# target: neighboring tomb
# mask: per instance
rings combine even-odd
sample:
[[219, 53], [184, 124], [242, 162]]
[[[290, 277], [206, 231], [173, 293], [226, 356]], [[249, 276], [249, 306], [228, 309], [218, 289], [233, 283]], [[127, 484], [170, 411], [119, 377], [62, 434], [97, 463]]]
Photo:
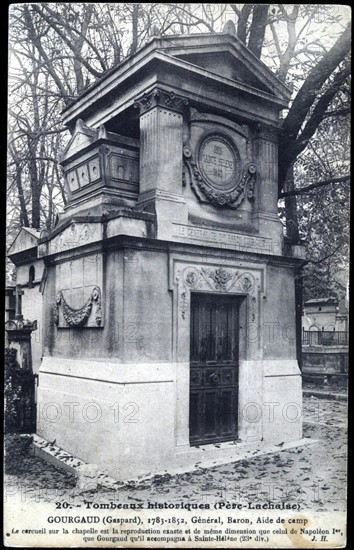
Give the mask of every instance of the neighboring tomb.
[[44, 260], [38, 257], [38, 243], [40, 236], [40, 232], [31, 228], [23, 227], [19, 232], [8, 250], [7, 256], [16, 267], [16, 280], [12, 289], [9, 285], [6, 292], [9, 299], [9, 305], [8, 320], [15, 319], [16, 308], [21, 302], [21, 311], [24, 321], [37, 322], [37, 330], [31, 334], [32, 362], [33, 373], [38, 374], [40, 364], [42, 356], [43, 340], [43, 333], [44, 329], [42, 321], [43, 299], [43, 291], [46, 274]]
[[277, 212], [277, 151], [279, 135], [279, 111], [287, 107], [291, 93], [236, 37], [226, 34], [153, 37], [147, 45], [112, 70], [63, 111], [63, 120], [73, 134], [62, 161], [71, 198], [52, 233], [40, 239], [37, 253], [46, 265], [44, 315], [45, 337], [38, 391], [38, 434], [87, 462], [96, 464], [115, 478], [126, 479], [153, 472], [187, 470], [199, 462], [203, 464], [235, 460], [249, 448], [298, 441], [302, 436], [301, 410], [302, 402], [301, 377], [296, 357], [294, 279], [300, 260], [283, 253], [283, 230]]
[[302, 320], [302, 343], [303, 375], [309, 378], [311, 377], [320, 381], [324, 378], [328, 379], [332, 377], [340, 380], [346, 386], [349, 364], [348, 348], [349, 344], [349, 312], [346, 300], [339, 300], [334, 297], [323, 297], [309, 300], [305, 302]]
[[348, 308], [345, 303], [345, 300], [339, 300], [334, 297], [323, 297], [309, 300], [305, 302], [302, 323], [303, 330], [308, 331], [324, 331], [328, 332], [335, 331], [347, 332], [348, 330], [349, 321]]

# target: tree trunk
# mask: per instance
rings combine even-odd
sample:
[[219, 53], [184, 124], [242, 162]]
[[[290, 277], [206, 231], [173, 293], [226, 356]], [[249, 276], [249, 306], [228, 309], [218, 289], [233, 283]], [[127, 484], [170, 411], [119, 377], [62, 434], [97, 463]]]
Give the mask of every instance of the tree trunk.
[[246, 44], [247, 31], [247, 27], [248, 19], [251, 13], [252, 9], [252, 4], [245, 4], [242, 8], [239, 15], [238, 19], [237, 30], [237, 35], [240, 40], [245, 44]]
[[31, 219], [31, 227], [38, 230], [40, 227], [40, 204], [41, 186], [39, 181], [37, 168], [36, 161], [37, 152], [36, 151], [37, 147], [35, 142], [34, 144], [29, 136], [28, 138], [29, 158], [28, 164], [31, 193], [32, 212]]
[[[286, 228], [286, 234], [288, 242], [292, 244], [296, 244], [300, 241], [299, 232], [299, 227], [297, 211], [297, 200], [295, 195], [290, 195], [285, 197], [285, 206]], [[287, 173], [286, 184], [286, 192], [290, 192], [294, 190], [294, 175], [293, 164], [291, 164], [289, 168]]]
[[133, 6], [132, 19], [132, 41], [130, 50], [130, 54], [134, 54], [137, 49], [138, 45], [138, 26], [139, 18], [140, 4], [134, 4]]
[[[296, 351], [297, 359], [300, 369], [302, 369], [302, 323], [303, 301], [303, 279], [302, 268], [300, 267], [296, 270], [295, 281], [295, 323], [296, 345]], [[299, 243], [300, 241], [299, 227], [297, 211], [297, 199], [295, 195], [285, 197], [286, 234], [289, 245]], [[287, 172], [286, 185], [286, 191], [289, 192], [294, 190], [294, 175], [293, 164], [291, 164]]]
[[35, 185], [32, 188], [32, 220], [31, 227], [35, 229], [39, 230], [40, 226], [40, 196], [38, 192], [38, 190]]
[[26, 227], [30, 226], [29, 225], [29, 220], [26, 207], [23, 190], [22, 181], [22, 171], [20, 165], [16, 161], [16, 183], [20, 205], [20, 224]]
[[263, 45], [264, 41], [266, 25], [267, 25], [269, 5], [265, 4], [256, 4], [253, 9], [252, 25], [251, 23], [248, 45], [249, 50], [260, 60]]
[[296, 351], [297, 359], [299, 367], [302, 372], [302, 325], [303, 303], [303, 274], [302, 267], [299, 267], [296, 272], [295, 279], [295, 314], [296, 344]]

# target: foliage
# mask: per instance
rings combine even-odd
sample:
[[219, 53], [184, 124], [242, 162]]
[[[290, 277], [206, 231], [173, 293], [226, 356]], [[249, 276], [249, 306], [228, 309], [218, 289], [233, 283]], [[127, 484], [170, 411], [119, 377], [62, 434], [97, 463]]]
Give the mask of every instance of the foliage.
[[5, 348], [5, 368], [4, 385], [5, 407], [6, 411], [5, 420], [5, 432], [15, 431], [19, 422], [19, 410], [21, 402], [21, 398], [23, 391], [23, 387], [33, 382], [33, 376], [32, 372], [21, 369], [19, 364], [16, 358], [17, 350], [13, 348]]
[[26, 467], [24, 459], [28, 456], [30, 446], [33, 440], [33, 436], [22, 435], [15, 433], [9, 433], [16, 429], [18, 421], [18, 414], [23, 384], [32, 381], [32, 374], [22, 370], [21, 369], [16, 359], [17, 350], [13, 348], [5, 348], [5, 383], [4, 383], [5, 397], [5, 473], [10, 474], [17, 474], [23, 472]]
[[29, 455], [29, 451], [34, 437], [30, 436], [17, 434], [7, 434], [5, 437], [5, 473], [10, 474], [18, 474], [24, 472], [26, 468], [26, 464], [24, 459]]
[[[339, 182], [325, 187], [317, 188], [306, 195], [299, 195], [298, 200], [299, 232], [306, 242], [308, 264], [304, 267], [304, 299], [318, 298], [331, 295], [341, 299], [345, 297], [349, 276], [348, 269], [350, 222], [350, 190], [348, 182]], [[335, 118], [331, 120], [327, 119], [322, 123], [310, 144], [309, 151], [299, 157], [296, 168], [297, 174], [297, 179], [301, 181], [301, 174], [306, 174], [306, 183], [328, 179], [331, 174], [335, 173], [339, 176], [348, 170], [347, 161], [350, 149], [348, 119]]]

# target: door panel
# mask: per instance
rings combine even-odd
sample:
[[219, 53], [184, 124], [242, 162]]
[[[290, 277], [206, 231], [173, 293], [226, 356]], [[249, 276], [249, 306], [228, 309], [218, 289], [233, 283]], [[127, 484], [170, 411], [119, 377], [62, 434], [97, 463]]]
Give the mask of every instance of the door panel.
[[202, 414], [202, 395], [197, 392], [190, 392], [190, 409], [194, 411], [194, 414], [190, 416], [190, 437], [195, 439], [198, 435], [199, 431], [199, 419]]
[[232, 296], [226, 296], [202, 294], [192, 294], [191, 301], [190, 398], [190, 442], [193, 445], [237, 439], [238, 359], [239, 310], [240, 298]]
[[216, 432], [217, 428], [217, 417], [216, 413], [217, 403], [217, 394], [215, 390], [206, 390], [204, 393], [204, 433], [206, 438], [213, 438]]

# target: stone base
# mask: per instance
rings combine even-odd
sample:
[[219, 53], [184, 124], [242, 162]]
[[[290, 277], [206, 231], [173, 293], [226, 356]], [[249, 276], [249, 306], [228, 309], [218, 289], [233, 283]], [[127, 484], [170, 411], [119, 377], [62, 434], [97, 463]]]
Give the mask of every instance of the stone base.
[[[45, 357], [40, 368], [38, 394], [37, 434], [49, 441], [56, 441], [56, 445], [85, 462], [95, 464], [113, 478], [121, 480], [133, 479], [143, 475], [194, 470], [197, 464], [201, 467], [236, 461], [247, 456], [247, 452], [264, 452], [277, 445], [281, 448], [286, 444], [299, 441], [302, 437], [302, 400], [301, 377], [296, 361], [245, 361], [240, 364], [239, 427], [239, 440], [220, 444], [191, 447], [181, 435], [188, 433], [188, 410], [189, 396], [178, 394], [178, 386], [188, 387], [181, 378], [188, 373], [182, 364], [164, 363], [126, 364], [95, 360], [54, 358]], [[253, 372], [262, 370], [261, 383], [254, 392]]]
[[[239, 461], [275, 453], [302, 446], [316, 443], [319, 441], [308, 438], [304, 438], [299, 440], [286, 443], [280, 447], [275, 445], [251, 445], [237, 444], [237, 448], [233, 443], [223, 443], [217, 451], [211, 444], [199, 448], [205, 452], [202, 464], [197, 460], [195, 453], [200, 450], [192, 447], [190, 452], [178, 454], [176, 461], [169, 467], [168, 472], [171, 475], [181, 474], [187, 472], [196, 471], [201, 468], [208, 468]], [[79, 477], [79, 470], [87, 465], [77, 458], [70, 455], [55, 445], [53, 446], [48, 442], [34, 434], [33, 449], [34, 455], [67, 472]], [[112, 477], [107, 476], [104, 472], [97, 470], [97, 486], [107, 488], [120, 486], [125, 484]], [[150, 473], [143, 475], [128, 480], [140, 483], [152, 478], [154, 474]], [[154, 473], [161, 476], [166, 473], [166, 469]], [[85, 490], [92, 489], [91, 485], [84, 487]]]

